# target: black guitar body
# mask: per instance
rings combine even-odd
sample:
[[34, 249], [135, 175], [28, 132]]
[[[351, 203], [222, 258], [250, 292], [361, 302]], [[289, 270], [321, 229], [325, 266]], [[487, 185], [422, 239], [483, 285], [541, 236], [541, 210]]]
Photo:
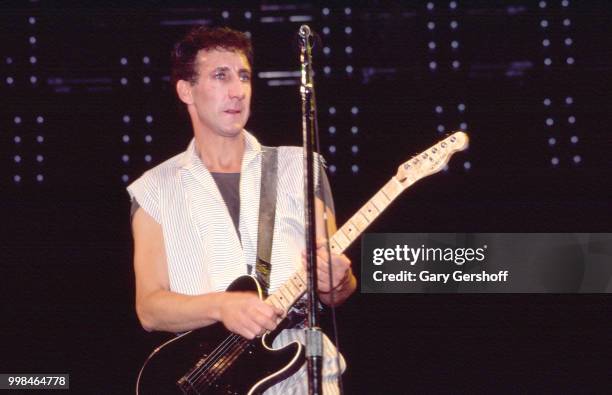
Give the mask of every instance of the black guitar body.
[[[304, 362], [304, 347], [297, 341], [277, 350], [272, 349], [272, 341], [281, 329], [250, 341], [227, 330], [221, 322], [207, 327], [191, 331], [170, 340], [154, 350], [145, 362], [139, 374], [136, 389], [136, 394], [204, 394], [227, 395], [260, 394], [271, 386], [295, 373]], [[261, 295], [259, 284], [251, 276], [244, 276], [237, 279], [229, 286], [228, 291], [253, 291]]]

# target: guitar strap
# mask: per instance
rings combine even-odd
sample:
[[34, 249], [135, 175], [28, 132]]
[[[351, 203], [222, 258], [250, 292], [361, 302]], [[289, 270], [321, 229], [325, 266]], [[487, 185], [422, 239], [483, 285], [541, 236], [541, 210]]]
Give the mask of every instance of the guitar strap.
[[270, 284], [271, 262], [271, 257], [274, 228], [277, 191], [277, 149], [274, 147], [268, 147], [262, 146], [262, 157], [261, 176], [260, 199], [259, 217], [258, 226], [258, 248], [255, 275], [263, 289], [264, 297], [267, 297]]

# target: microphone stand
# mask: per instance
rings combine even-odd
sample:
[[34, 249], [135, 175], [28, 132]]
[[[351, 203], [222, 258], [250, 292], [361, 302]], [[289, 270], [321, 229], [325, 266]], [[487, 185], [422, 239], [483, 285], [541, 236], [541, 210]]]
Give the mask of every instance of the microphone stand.
[[308, 381], [309, 395], [322, 395], [322, 364], [323, 350], [322, 333], [319, 323], [317, 304], [316, 235], [316, 226], [314, 202], [314, 155], [315, 133], [317, 133], [316, 112], [316, 104], [313, 80], [312, 61], [312, 34], [310, 28], [306, 25], [302, 25], [299, 30], [301, 73], [301, 85], [300, 90], [302, 105], [302, 118], [305, 182], [304, 186], [305, 206], [305, 236], [306, 246], [308, 315], [306, 333], [306, 354], [308, 373]]

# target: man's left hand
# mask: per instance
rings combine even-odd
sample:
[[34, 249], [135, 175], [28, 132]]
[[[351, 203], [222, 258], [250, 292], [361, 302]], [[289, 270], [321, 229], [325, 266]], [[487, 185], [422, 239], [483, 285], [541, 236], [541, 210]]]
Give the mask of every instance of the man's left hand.
[[[332, 282], [331, 283], [329, 273], [330, 269], [327, 243], [327, 239], [318, 239], [316, 244], [317, 268], [317, 279], [318, 291], [321, 293], [329, 293], [333, 290], [337, 290], [341, 288], [350, 281], [352, 276], [351, 269], [351, 260], [345, 255], [332, 254], [331, 259]], [[306, 268], [306, 255], [304, 251], [302, 254], [302, 263]]]

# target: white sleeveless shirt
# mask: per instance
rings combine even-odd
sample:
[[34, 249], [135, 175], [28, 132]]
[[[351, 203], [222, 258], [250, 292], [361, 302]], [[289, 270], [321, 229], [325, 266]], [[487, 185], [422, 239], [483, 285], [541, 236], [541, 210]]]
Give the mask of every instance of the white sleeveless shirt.
[[[244, 129], [245, 150], [241, 166], [240, 193], [239, 238], [226, 205], [213, 178], [197, 154], [193, 139], [186, 150], [146, 172], [127, 188], [130, 195], [152, 218], [162, 226], [171, 291], [188, 295], [195, 295], [226, 290], [229, 284], [239, 276], [247, 274], [247, 265], [256, 265], [261, 166], [261, 146], [255, 137]], [[301, 147], [278, 147], [278, 172], [277, 199], [272, 252], [270, 280], [270, 294], [288, 279], [301, 266], [301, 251], [305, 249], [304, 232], [303, 193], [303, 155]], [[336, 372], [335, 349], [328, 338], [324, 335], [324, 394], [339, 393], [334, 377]], [[282, 393], [307, 393], [304, 367], [296, 374], [269, 389], [265, 394]], [[275, 347], [296, 339], [304, 340], [302, 330], [292, 329], [283, 331], [274, 342]], [[315, 172], [315, 184], [319, 176]]]

